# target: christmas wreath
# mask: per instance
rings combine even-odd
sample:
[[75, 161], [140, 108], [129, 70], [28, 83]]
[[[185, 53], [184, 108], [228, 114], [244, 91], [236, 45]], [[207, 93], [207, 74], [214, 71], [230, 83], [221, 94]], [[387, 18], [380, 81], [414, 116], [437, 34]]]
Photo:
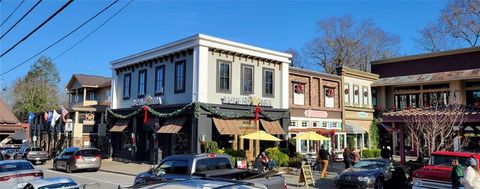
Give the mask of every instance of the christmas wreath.
[[344, 94], [349, 94], [349, 89], [345, 89], [344, 92]]
[[359, 95], [359, 90], [358, 89], [354, 91], [355, 96], [356, 95]]
[[327, 97], [333, 97], [334, 95], [334, 90], [330, 88], [331, 89], [327, 89], [326, 92]]

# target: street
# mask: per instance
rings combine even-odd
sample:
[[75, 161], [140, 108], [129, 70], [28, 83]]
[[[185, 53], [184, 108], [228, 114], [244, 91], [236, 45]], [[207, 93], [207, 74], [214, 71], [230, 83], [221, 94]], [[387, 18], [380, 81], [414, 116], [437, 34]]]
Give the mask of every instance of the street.
[[62, 171], [56, 171], [52, 169], [51, 161], [46, 163], [48, 164], [42, 165], [36, 165], [35, 167], [43, 171], [45, 178], [58, 177], [69, 177], [75, 180], [79, 185], [86, 184], [92, 184], [87, 187], [87, 189], [117, 189], [119, 185], [124, 187], [132, 185], [134, 177], [132, 176], [101, 171], [96, 172], [86, 171], [82, 171], [71, 173], [70, 174]]

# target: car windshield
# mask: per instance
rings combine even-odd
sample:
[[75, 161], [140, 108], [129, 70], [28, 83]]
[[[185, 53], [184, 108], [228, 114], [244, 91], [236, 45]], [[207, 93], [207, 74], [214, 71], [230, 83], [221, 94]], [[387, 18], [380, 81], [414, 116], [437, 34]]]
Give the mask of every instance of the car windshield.
[[0, 172], [8, 172], [12, 171], [27, 170], [34, 169], [34, 168], [30, 163], [26, 162], [13, 162], [11, 163], [6, 163], [0, 164]]
[[469, 157], [446, 156], [448, 155], [432, 155], [432, 157], [430, 159], [430, 165], [445, 166], [452, 166], [452, 162], [454, 158], [458, 158], [459, 164], [461, 164], [463, 166], [467, 166], [467, 162], [468, 158]]
[[57, 189], [66, 188], [70, 189], [79, 188], [74, 186], [77, 186], [77, 184], [72, 182], [69, 183], [63, 183], [53, 184], [45, 186], [40, 187], [37, 189]]
[[386, 164], [386, 162], [378, 161], [363, 160], [358, 162], [352, 167], [356, 168], [365, 169], [381, 169], [385, 168]]
[[98, 150], [90, 149], [88, 150], [81, 150], [77, 152], [77, 156], [78, 155], [86, 157], [94, 157], [101, 154], [100, 153]]

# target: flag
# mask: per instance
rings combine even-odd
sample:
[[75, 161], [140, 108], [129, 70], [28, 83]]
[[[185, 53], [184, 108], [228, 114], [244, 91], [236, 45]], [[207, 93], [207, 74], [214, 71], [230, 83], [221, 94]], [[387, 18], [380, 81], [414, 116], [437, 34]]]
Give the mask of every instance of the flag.
[[32, 124], [35, 117], [35, 114], [33, 112], [29, 112], [28, 119], [28, 123], [31, 124]]
[[51, 122], [52, 121], [52, 117], [53, 113], [51, 112], [52, 111], [48, 112], [48, 115], [47, 122]]
[[62, 106], [61, 105], [62, 111], [61, 115], [62, 113], [62, 118], [63, 122], [66, 122], [66, 116], [69, 112]]
[[51, 124], [51, 125], [53, 128], [56, 122], [60, 117], [60, 114], [57, 113], [56, 110], [53, 110]]
[[48, 119], [48, 114], [45, 110], [44, 112], [44, 120], [47, 121]]

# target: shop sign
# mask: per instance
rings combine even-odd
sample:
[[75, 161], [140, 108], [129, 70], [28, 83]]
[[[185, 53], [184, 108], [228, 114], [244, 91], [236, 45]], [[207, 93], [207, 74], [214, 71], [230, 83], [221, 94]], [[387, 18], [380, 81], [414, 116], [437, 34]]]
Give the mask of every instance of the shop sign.
[[65, 131], [69, 132], [73, 130], [73, 122], [72, 124], [73, 120], [71, 119], [67, 119], [67, 123], [65, 123]]
[[257, 97], [247, 96], [249, 97], [230, 97], [226, 96], [220, 99], [223, 105], [224, 104], [245, 105], [254, 105], [258, 104], [260, 106], [264, 106], [271, 107], [272, 105], [272, 104], [271, 100], [261, 99]]
[[153, 97], [149, 95], [148, 95], [144, 98], [131, 100], [131, 107], [140, 106], [149, 105], [158, 104], [162, 104], [162, 100], [161, 97]]
[[320, 111], [312, 110], [308, 109], [310, 110], [305, 110], [304, 113], [306, 117], [311, 118], [324, 118], [328, 117], [328, 112], [324, 111]]
[[86, 125], [94, 125], [95, 123], [94, 117], [95, 119], [95, 117], [93, 113], [86, 113], [84, 117], [83, 124]]
[[364, 112], [358, 112], [357, 114], [359, 118], [367, 118], [368, 117], [368, 113]]

